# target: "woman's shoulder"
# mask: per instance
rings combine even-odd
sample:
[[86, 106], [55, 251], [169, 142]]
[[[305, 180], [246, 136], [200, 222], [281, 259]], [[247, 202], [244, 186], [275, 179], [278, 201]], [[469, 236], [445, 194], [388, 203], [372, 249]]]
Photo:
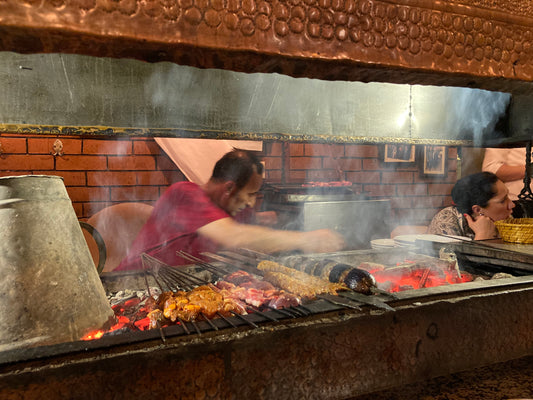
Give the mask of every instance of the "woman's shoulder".
[[455, 206], [451, 206], [443, 209], [436, 214], [432, 220], [428, 229], [428, 233], [437, 234], [455, 235], [464, 236], [464, 230], [461, 223], [462, 217], [461, 215]]
[[455, 217], [459, 218], [461, 215], [455, 206], [449, 206], [439, 211], [435, 216], [436, 218], [437, 216], [444, 217]]

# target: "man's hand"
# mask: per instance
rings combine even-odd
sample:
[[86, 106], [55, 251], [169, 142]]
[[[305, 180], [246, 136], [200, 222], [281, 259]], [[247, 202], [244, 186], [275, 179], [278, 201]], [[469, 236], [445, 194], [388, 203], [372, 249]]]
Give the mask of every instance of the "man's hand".
[[322, 229], [303, 233], [303, 243], [300, 249], [306, 253], [312, 253], [331, 252], [341, 250], [345, 245], [343, 237], [335, 231], [327, 229]]

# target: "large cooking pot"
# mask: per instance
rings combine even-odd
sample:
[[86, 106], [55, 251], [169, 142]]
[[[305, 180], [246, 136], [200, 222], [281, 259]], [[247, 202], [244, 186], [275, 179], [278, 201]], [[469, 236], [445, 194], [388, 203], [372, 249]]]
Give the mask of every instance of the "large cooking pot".
[[0, 178], [0, 308], [0, 350], [37, 345], [52, 344], [77, 340], [90, 331], [105, 326], [113, 316], [110, 306], [62, 179], [62, 177], [33, 175]]

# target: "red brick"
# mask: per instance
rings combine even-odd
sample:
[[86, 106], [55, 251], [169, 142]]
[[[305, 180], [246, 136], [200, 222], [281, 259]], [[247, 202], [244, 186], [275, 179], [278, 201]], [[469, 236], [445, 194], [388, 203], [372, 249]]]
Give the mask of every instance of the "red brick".
[[312, 170], [308, 171], [307, 179], [310, 181], [326, 182], [344, 180], [344, 176], [339, 176], [339, 172], [337, 170], [325, 169], [320, 170]]
[[361, 184], [352, 184], [351, 188], [354, 193], [358, 194], [362, 194], [363, 192], [363, 185]]
[[[15, 176], [32, 175], [32, 171], [18, 171], [14, 172], [10, 171], [0, 171], [0, 177]], [[1, 167], [1, 162], [0, 165]]]
[[443, 184], [433, 183], [428, 185], [428, 194], [431, 195], [449, 195], [454, 185], [452, 184]]
[[357, 145], [347, 144], [345, 150], [345, 155], [348, 157], [372, 158], [377, 158], [379, 154], [379, 149], [377, 145]]
[[426, 184], [420, 183], [422, 184], [405, 184], [397, 185], [397, 195], [400, 196], [427, 196], [428, 194], [428, 187]]
[[375, 183], [379, 184], [381, 181], [381, 177], [379, 172], [370, 171], [372, 172], [364, 171], [360, 172], [346, 172], [346, 179], [351, 182], [356, 183]]
[[375, 197], [385, 197], [389, 198], [395, 195], [395, 185], [377, 185], [367, 184], [363, 186], [364, 191], [367, 192], [370, 196]]
[[302, 143], [290, 143], [289, 146], [289, 153], [290, 157], [299, 156], [303, 156], [304, 154], [304, 144]]
[[159, 170], [171, 170], [178, 169], [177, 165], [166, 155], [160, 155], [162, 156], [158, 156], [155, 158], [158, 171]]
[[103, 170], [107, 169], [107, 157], [103, 156], [81, 156], [83, 155], [73, 156], [66, 155], [62, 157], [56, 157], [56, 170], [85, 170], [89, 171], [94, 170]]
[[304, 156], [319, 156], [336, 157], [340, 157], [344, 156], [344, 145], [334, 144], [304, 144]]
[[108, 160], [109, 170], [155, 170], [155, 162], [154, 157], [150, 156], [109, 156]]
[[127, 202], [136, 201], [146, 201], [157, 200], [160, 196], [160, 192], [158, 187], [154, 186], [134, 186], [136, 187], [116, 188], [111, 188], [111, 197], [112, 201], [117, 201], [122, 202], [129, 201]]
[[[172, 170], [165, 170], [161, 171], [165, 178], [166, 183], [160, 183], [163, 185], [170, 185], [174, 183], [182, 181], [186, 181], [188, 180], [185, 176], [180, 170], [176, 169]], [[142, 175], [142, 172], [139, 172], [138, 176]], [[140, 182], [138, 178], [138, 183], [142, 183]]]
[[84, 217], [83, 210], [83, 203], [81, 203], [73, 202], [72, 205], [78, 219], [82, 218]]
[[144, 171], [136, 173], [136, 185], [163, 185], [167, 186], [175, 182], [182, 180], [180, 175], [179, 171], [173, 178], [179, 180], [169, 180], [168, 176], [165, 172], [161, 171]]
[[76, 172], [64, 171], [59, 172], [53, 170], [51, 171], [43, 171], [42, 174], [49, 175], [58, 176], [62, 177], [64, 182], [65, 186], [85, 186], [87, 182], [86, 181], [85, 171]]
[[448, 158], [451, 159], [457, 159], [457, 153], [458, 155], [457, 147], [453, 146], [452, 146], [448, 148]]
[[376, 170], [380, 169], [380, 163], [378, 159], [372, 158], [366, 158], [362, 160], [362, 169], [366, 171]]
[[447, 169], [449, 175], [450, 170], [451, 171], [456, 171], [457, 169], [457, 159], [449, 159], [447, 163], [446, 169]]
[[288, 183], [298, 183], [305, 182], [306, 180], [306, 172], [303, 170], [292, 171], [290, 170], [287, 177], [286, 178]]
[[267, 170], [271, 170], [280, 169], [282, 168], [282, 161], [281, 157], [265, 157], [263, 160], [265, 161], [265, 165]]
[[15, 171], [20, 170], [49, 170], [54, 168], [54, 157], [51, 155], [2, 155], [0, 158], [0, 170], [11, 170]]
[[416, 198], [413, 205], [414, 208], [430, 208], [439, 209], [444, 207], [447, 199], [447, 196], [424, 196], [422, 197]]
[[83, 154], [90, 154], [113, 155], [127, 155], [132, 154], [132, 142], [129, 140], [100, 139], [99, 139], [83, 139]]
[[412, 172], [393, 172], [383, 171], [381, 175], [382, 177], [382, 183], [413, 183], [414, 180]]
[[0, 137], [0, 155], [5, 154], [21, 153], [25, 154], [27, 150], [26, 143], [26, 138], [12, 138]]
[[81, 202], [106, 201], [109, 200], [109, 188], [103, 187], [67, 187], [67, 191], [72, 201]]
[[51, 138], [46, 137], [44, 138], [28, 138], [28, 153], [37, 154], [51, 154], [52, 150], [53, 142]]
[[362, 164], [361, 159], [349, 158], [336, 159], [332, 158], [325, 158], [323, 161], [323, 167], [328, 168], [339, 169], [343, 171], [360, 171]]
[[136, 179], [137, 173], [132, 171], [122, 172], [103, 171], [99, 172], [95, 172], [87, 171], [87, 186], [129, 186], [137, 184]]
[[81, 154], [81, 145], [82, 141], [80, 138], [60, 137], [56, 137], [44, 136], [46, 137], [32, 138], [28, 138], [28, 153], [33, 154], [54, 154], [57, 150], [54, 149], [55, 142], [57, 141], [61, 142], [62, 148], [61, 153], [66, 155]]
[[83, 205], [83, 213], [84, 217], [89, 217], [95, 214], [103, 209], [108, 207], [112, 205], [112, 203], [108, 201], [104, 201], [100, 202], [92, 201], [94, 202], [86, 203], [82, 203]]
[[265, 180], [272, 183], [281, 183], [282, 179], [282, 174], [280, 170], [272, 170], [268, 171], [268, 169], [266, 173], [266, 178]]
[[279, 142], [265, 142], [264, 145], [264, 154], [270, 156], [282, 156], [283, 152], [283, 143]]
[[159, 155], [164, 153], [160, 146], [153, 140], [141, 141], [133, 141], [133, 154], [150, 155]]
[[128, 155], [132, 154], [132, 142], [129, 140], [96, 139], [95, 139], [83, 139], [83, 154], [115, 155]]
[[313, 169], [322, 169], [322, 158], [318, 157], [294, 157], [290, 159], [290, 169], [293, 170], [304, 169], [308, 170]]
[[53, 148], [54, 144], [56, 140], [60, 140], [63, 146], [63, 151], [62, 149], [63, 154], [68, 155], [82, 154], [81, 153], [82, 140], [80, 138], [76, 138], [70, 139], [61, 137], [59, 138], [53, 138], [49, 144], [49, 153], [54, 153], [55, 152]]
[[410, 197], [395, 197], [391, 198], [391, 208], [397, 209], [398, 208], [411, 208], [413, 203], [413, 200], [416, 198]]

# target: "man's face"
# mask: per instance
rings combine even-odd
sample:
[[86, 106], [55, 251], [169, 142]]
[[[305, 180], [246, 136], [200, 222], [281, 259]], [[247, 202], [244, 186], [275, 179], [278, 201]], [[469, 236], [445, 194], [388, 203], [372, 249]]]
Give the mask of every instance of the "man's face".
[[253, 207], [255, 204], [257, 195], [261, 187], [263, 179], [261, 175], [257, 173], [254, 173], [246, 185], [242, 189], [237, 191], [234, 189], [229, 195], [223, 205], [223, 207], [230, 215], [234, 216], [247, 207]]

